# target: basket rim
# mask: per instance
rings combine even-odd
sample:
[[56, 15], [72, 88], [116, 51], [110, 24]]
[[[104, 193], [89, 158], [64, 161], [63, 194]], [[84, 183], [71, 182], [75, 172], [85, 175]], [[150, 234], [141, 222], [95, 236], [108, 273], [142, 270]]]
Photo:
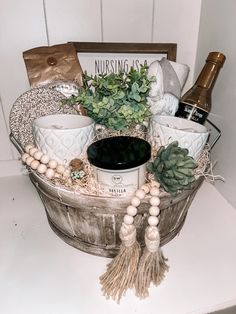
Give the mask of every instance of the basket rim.
[[[100, 201], [104, 200], [108, 201], [112, 201], [115, 203], [125, 203], [131, 200], [132, 195], [126, 196], [118, 196], [100, 195], [80, 193], [65, 187], [55, 185], [54, 183], [42, 177], [35, 171], [31, 169], [29, 173], [31, 179], [34, 185], [38, 188], [38, 184], [39, 182], [45, 186], [49, 188], [59, 195], [60, 195], [60, 192], [67, 194], [67, 196], [76, 196], [81, 199], [93, 201]], [[164, 192], [160, 197], [162, 201], [169, 200], [172, 205], [184, 199], [190, 195], [194, 191], [195, 191], [202, 182], [204, 178], [199, 176], [192, 185], [190, 189], [187, 189], [179, 193], [175, 196], [171, 196], [171, 195]], [[147, 194], [143, 200], [143, 203], [148, 203], [150, 198]]]

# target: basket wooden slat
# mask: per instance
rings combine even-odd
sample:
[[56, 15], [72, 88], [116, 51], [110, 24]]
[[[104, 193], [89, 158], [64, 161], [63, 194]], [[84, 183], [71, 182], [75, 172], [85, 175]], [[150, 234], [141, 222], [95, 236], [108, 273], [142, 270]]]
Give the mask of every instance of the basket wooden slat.
[[[114, 257], [118, 252], [120, 243], [119, 234], [119, 230], [128, 205], [130, 204], [130, 198], [93, 196], [91, 195], [82, 195], [66, 189], [60, 188], [45, 180], [35, 172], [31, 172], [30, 177], [38, 192], [44, 205], [49, 223], [53, 231], [63, 240], [70, 245], [85, 252], [96, 255], [108, 257]], [[199, 177], [190, 190], [186, 190], [175, 197], [167, 196], [161, 197], [160, 210], [161, 208], [159, 228], [161, 237], [161, 245], [166, 244], [179, 233], [184, 224], [188, 209], [203, 179]], [[147, 225], [147, 221], [149, 205], [148, 197], [146, 197], [140, 206], [134, 222], [137, 229], [137, 237], [139, 242], [143, 244], [144, 229]]]

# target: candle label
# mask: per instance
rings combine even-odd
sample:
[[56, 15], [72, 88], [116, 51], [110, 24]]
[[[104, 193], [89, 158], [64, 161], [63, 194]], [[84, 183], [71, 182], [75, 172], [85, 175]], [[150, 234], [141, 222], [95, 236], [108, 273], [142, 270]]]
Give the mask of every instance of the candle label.
[[138, 189], [139, 185], [144, 183], [145, 181], [145, 177], [143, 183], [142, 172], [144, 171], [140, 171], [141, 166], [136, 168], [134, 168], [126, 170], [117, 170], [117, 171], [98, 168], [97, 168], [96, 172], [97, 176], [97, 180], [99, 184], [105, 193], [107, 193], [113, 196], [123, 196], [127, 195], [132, 194]]

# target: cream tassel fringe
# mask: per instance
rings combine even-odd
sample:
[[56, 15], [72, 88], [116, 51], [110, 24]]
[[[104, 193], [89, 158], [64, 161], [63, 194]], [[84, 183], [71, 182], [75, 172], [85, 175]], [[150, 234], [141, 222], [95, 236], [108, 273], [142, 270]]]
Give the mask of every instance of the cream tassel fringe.
[[140, 246], [136, 240], [136, 229], [134, 225], [128, 225], [123, 222], [120, 232], [120, 236], [122, 243], [118, 255], [108, 264], [106, 273], [100, 277], [100, 281], [102, 288], [103, 293], [107, 298], [111, 297], [119, 303], [121, 298], [126, 292], [128, 288], [133, 288], [136, 277], [138, 264], [140, 256]]
[[136, 295], [141, 298], [146, 298], [149, 294], [148, 289], [152, 281], [155, 286], [159, 285], [164, 278], [166, 270], [168, 272], [169, 267], [166, 263], [167, 259], [165, 259], [161, 250], [160, 245], [160, 237], [158, 229], [156, 226], [148, 226], [145, 231], [145, 242], [146, 246], [140, 260], [138, 268], [137, 277], [135, 283]]

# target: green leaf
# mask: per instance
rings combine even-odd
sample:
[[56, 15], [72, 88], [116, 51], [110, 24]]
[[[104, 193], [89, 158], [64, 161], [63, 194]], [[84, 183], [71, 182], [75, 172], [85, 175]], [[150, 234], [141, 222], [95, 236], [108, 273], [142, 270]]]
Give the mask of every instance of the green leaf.
[[153, 173], [155, 170], [155, 168], [152, 162], [148, 162], [146, 166], [147, 171]]
[[109, 100], [107, 97], [103, 97], [102, 101], [104, 104], [108, 104]]
[[139, 89], [140, 92], [145, 93], [148, 91], [148, 86], [142, 85]]
[[63, 104], [73, 105], [76, 103], [82, 104], [87, 111], [89, 116], [93, 118], [95, 121], [103, 124], [109, 128], [118, 129], [126, 128], [142, 122], [149, 118], [150, 114], [150, 109], [147, 103], [147, 98], [153, 78], [148, 77], [148, 65], [141, 65], [139, 69], [132, 68], [126, 73], [122, 72], [118, 73], [107, 73], [95, 75], [96, 76], [89, 75], [85, 72], [83, 76], [83, 87], [80, 88], [78, 96], [73, 96], [63, 101]]
[[133, 97], [138, 103], [139, 101], [140, 103], [141, 99], [140, 95], [136, 94], [134, 94]]
[[99, 108], [93, 108], [93, 113], [99, 113]]
[[119, 91], [115, 96], [114, 94], [114, 99], [117, 99], [115, 100], [120, 99], [121, 99], [125, 97], [125, 93], [123, 91]]

